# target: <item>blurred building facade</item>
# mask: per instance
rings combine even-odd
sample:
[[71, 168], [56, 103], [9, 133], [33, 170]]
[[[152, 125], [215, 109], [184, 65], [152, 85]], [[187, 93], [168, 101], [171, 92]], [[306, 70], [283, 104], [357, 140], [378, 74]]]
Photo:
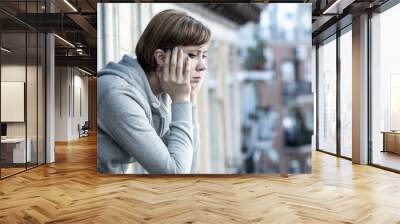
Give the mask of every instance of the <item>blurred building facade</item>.
[[[243, 72], [241, 85], [242, 91], [242, 101], [249, 102], [242, 105], [242, 121], [244, 137], [249, 139], [244, 140], [242, 146], [247, 153], [254, 155], [247, 161], [246, 172], [277, 173], [310, 172], [311, 145], [311, 136], [313, 128], [313, 104], [312, 85], [311, 56], [311, 4], [268, 4], [262, 11], [259, 24], [244, 26], [241, 32], [241, 39], [252, 36], [252, 41], [247, 40], [240, 51], [243, 58]], [[247, 100], [255, 96], [256, 100]], [[248, 61], [256, 62], [249, 65]]]

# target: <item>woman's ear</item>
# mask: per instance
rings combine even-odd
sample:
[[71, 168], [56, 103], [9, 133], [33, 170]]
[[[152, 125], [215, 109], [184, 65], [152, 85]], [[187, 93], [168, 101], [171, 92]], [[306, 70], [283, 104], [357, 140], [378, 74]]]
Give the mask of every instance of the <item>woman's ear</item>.
[[165, 52], [161, 49], [157, 49], [154, 51], [154, 55], [155, 59], [157, 65], [162, 67], [164, 65], [165, 59]]

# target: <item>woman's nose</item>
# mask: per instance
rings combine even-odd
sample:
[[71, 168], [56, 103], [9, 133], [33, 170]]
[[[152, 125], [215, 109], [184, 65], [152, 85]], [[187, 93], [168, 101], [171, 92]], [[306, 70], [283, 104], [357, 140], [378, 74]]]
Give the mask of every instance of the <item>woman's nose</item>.
[[206, 64], [204, 60], [199, 60], [198, 65], [197, 63], [196, 70], [199, 71], [205, 71], [207, 68]]

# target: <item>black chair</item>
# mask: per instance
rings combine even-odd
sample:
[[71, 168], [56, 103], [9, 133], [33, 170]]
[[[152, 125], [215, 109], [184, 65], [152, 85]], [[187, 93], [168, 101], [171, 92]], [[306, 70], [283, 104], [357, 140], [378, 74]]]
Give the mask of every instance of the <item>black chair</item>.
[[78, 124], [79, 138], [84, 137], [90, 136], [89, 135], [90, 124], [89, 121], [85, 121], [84, 125], [80, 127], [80, 125]]

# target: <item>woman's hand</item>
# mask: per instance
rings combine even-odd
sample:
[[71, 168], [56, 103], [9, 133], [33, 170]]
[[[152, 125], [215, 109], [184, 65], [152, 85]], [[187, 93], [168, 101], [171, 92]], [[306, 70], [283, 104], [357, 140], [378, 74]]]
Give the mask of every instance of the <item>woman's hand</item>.
[[184, 58], [182, 50], [176, 47], [172, 50], [167, 50], [166, 54], [165, 61], [162, 73], [160, 73], [159, 78], [162, 90], [171, 96], [172, 102], [185, 101], [191, 101], [191, 91], [190, 77], [191, 63], [188, 57]]

